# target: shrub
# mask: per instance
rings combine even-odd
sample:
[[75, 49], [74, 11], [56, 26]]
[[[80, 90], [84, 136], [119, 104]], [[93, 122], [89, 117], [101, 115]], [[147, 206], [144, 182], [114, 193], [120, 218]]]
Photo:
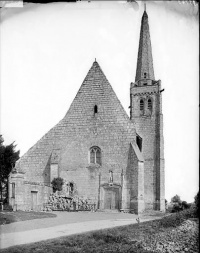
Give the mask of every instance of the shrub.
[[183, 210], [182, 203], [182, 202], [179, 195], [175, 195], [175, 196], [171, 198], [172, 210], [171, 209], [172, 214], [174, 212], [178, 212], [182, 210]]
[[181, 204], [179, 203], [174, 203], [171, 211], [172, 213], [182, 211], [183, 209]]
[[191, 204], [187, 203], [186, 201], [182, 201], [182, 206], [183, 210], [186, 209], [190, 208]]
[[59, 177], [55, 178], [54, 178], [51, 183], [53, 188], [53, 192], [60, 191], [62, 190], [62, 186], [64, 183], [63, 179]]
[[175, 195], [175, 196], [171, 198], [171, 203], [181, 203], [182, 202], [179, 195]]
[[163, 219], [160, 220], [160, 226], [165, 228], [170, 227], [175, 227], [180, 225], [183, 221], [184, 220], [182, 216], [180, 215], [178, 214], [180, 213], [175, 213], [163, 218]]
[[191, 207], [191, 208], [183, 210], [184, 211], [177, 212], [165, 217], [164, 218], [160, 220], [160, 226], [163, 227], [175, 227], [180, 225], [183, 221], [188, 219], [191, 218], [195, 218], [197, 217], [196, 210], [194, 207]]
[[180, 212], [181, 215], [186, 219], [193, 218], [197, 218], [197, 215], [195, 206], [191, 206], [190, 208], [183, 210], [185, 211]]

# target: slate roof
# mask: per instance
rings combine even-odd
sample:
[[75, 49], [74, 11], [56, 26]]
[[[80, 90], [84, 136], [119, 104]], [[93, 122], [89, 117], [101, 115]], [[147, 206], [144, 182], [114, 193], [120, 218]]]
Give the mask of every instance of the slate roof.
[[142, 17], [140, 34], [139, 47], [137, 63], [137, 68], [136, 73], [135, 82], [144, 78], [144, 73], [147, 73], [146, 78], [149, 79], [155, 80], [154, 74], [153, 61], [152, 52], [150, 35], [149, 28], [148, 20], [148, 16], [146, 11], [145, 10]]
[[[30, 170], [43, 170], [52, 159], [58, 159], [58, 155], [56, 154], [55, 150], [59, 149], [59, 143], [63, 141], [67, 141], [67, 138], [76, 138], [76, 134], [80, 131], [81, 128], [90, 124], [89, 119], [89, 110], [91, 110], [91, 104], [100, 104], [101, 109], [104, 113], [104, 122], [107, 122], [108, 127], [112, 125], [114, 129], [118, 127], [117, 131], [123, 132], [125, 137], [131, 140], [135, 135], [135, 126], [134, 122], [130, 120], [126, 112], [120, 102], [98, 63], [95, 61], [89, 71], [81, 86], [68, 111], [62, 120], [48, 132], [31, 148], [24, 154], [16, 164], [16, 168], [20, 171], [28, 172]], [[85, 129], [86, 132], [89, 129]], [[105, 133], [106, 135], [106, 128]]]
[[51, 156], [51, 163], [53, 164], [57, 164], [59, 162], [60, 154], [60, 149], [53, 149]]

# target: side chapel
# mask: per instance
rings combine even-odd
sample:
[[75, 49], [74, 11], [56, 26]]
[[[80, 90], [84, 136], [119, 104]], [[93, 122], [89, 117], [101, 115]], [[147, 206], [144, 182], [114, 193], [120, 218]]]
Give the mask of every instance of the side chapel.
[[76, 193], [80, 196], [89, 199], [95, 203], [98, 210], [114, 209], [129, 212], [140, 213], [146, 210], [156, 210], [165, 211], [165, 199], [164, 158], [163, 127], [161, 81], [155, 80], [150, 36], [147, 11], [145, 10], [142, 17], [135, 82], [130, 84], [130, 118], [126, 113], [96, 59], [92, 65], [68, 111], [62, 120], [48, 132], [31, 148], [22, 156], [9, 176], [9, 203], [17, 209], [26, 210], [39, 210], [47, 202], [52, 190], [51, 181], [57, 177], [63, 178], [67, 183], [69, 191], [76, 189]]

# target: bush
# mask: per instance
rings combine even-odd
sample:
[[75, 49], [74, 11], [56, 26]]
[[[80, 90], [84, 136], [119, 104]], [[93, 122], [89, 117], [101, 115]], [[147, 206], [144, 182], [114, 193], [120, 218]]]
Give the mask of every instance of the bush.
[[181, 203], [182, 202], [179, 195], [175, 195], [175, 196], [171, 198], [171, 203]]
[[164, 217], [161, 221], [160, 219], [160, 226], [163, 227], [174, 227], [178, 226], [184, 221], [190, 218], [196, 218], [197, 216], [197, 215], [195, 207], [191, 207], [191, 208], [183, 210], [184, 211], [177, 212], [168, 216]]
[[64, 180], [62, 178], [58, 177], [56, 178], [54, 178], [51, 183], [53, 188], [53, 192], [60, 191], [62, 190], [62, 185], [64, 184]]
[[190, 204], [185, 201], [184, 202], [183, 200], [182, 205], [183, 210], [186, 209], [190, 208], [191, 206], [191, 204]]
[[174, 203], [171, 211], [172, 213], [182, 211], [183, 209], [181, 204], [179, 203]]
[[175, 195], [171, 200], [172, 207], [171, 211], [172, 213], [177, 212], [179, 212], [185, 209], [186, 209], [190, 208], [191, 204], [189, 204], [185, 201], [181, 201], [181, 200], [179, 195]]
[[183, 210], [182, 203], [182, 202], [179, 195], [175, 195], [175, 196], [171, 198], [171, 203], [173, 206], [171, 212], [173, 213], [174, 212], [178, 212]]
[[180, 225], [184, 220], [182, 216], [178, 213], [175, 213], [170, 215], [166, 217], [164, 217], [164, 218], [160, 220], [160, 226], [165, 228], [170, 227], [175, 227]]

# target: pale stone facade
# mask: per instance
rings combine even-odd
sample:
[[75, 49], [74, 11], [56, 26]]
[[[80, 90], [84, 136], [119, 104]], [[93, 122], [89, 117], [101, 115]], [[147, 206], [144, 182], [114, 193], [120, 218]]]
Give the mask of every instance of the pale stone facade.
[[139, 213], [148, 209], [165, 211], [164, 182], [163, 127], [161, 91], [160, 81], [154, 81], [153, 64], [147, 14], [145, 10], [142, 20], [136, 76], [135, 83], [131, 83], [130, 94], [131, 98], [130, 111], [130, 119], [126, 113], [96, 60], [92, 65], [65, 117], [28, 151], [17, 163], [14, 170], [10, 175], [9, 182], [9, 202], [15, 209], [30, 210], [40, 210], [47, 201], [52, 191], [51, 182], [55, 177], [60, 177], [68, 182], [66, 186], [69, 192], [76, 188], [76, 194], [81, 197], [86, 198], [95, 204], [97, 209], [114, 209]]

